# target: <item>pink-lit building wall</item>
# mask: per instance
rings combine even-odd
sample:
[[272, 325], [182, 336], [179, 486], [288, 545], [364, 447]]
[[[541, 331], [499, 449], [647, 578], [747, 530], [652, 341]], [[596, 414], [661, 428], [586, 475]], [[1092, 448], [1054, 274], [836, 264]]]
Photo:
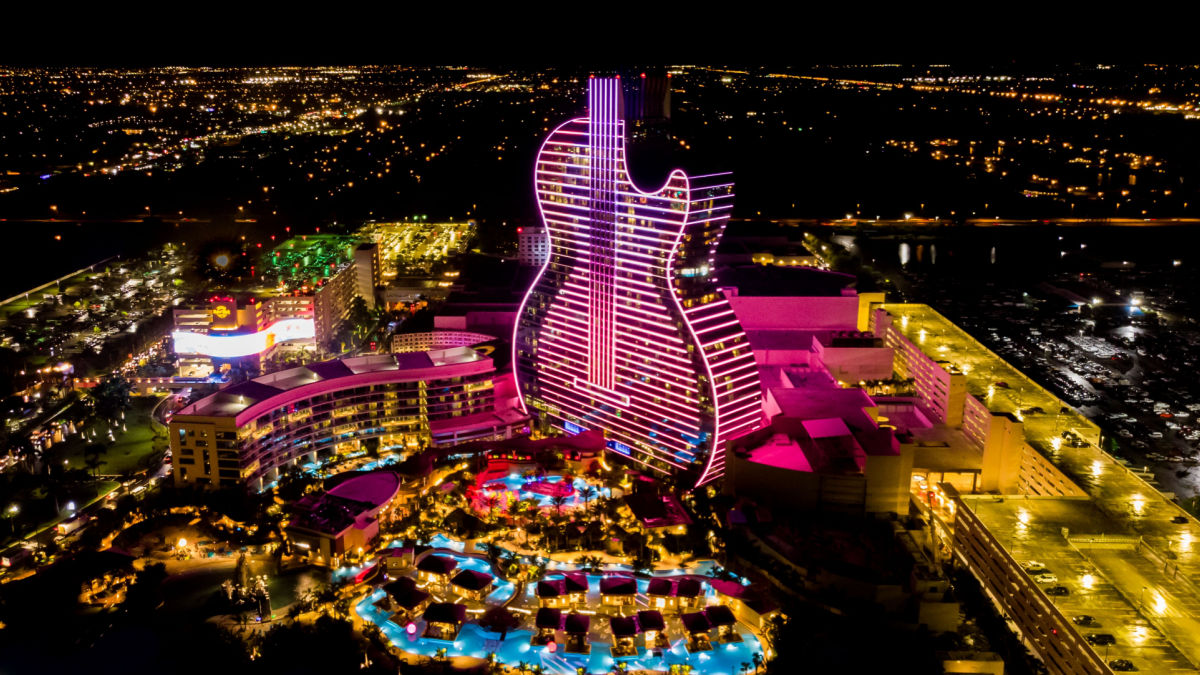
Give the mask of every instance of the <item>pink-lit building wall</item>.
[[766, 296], [745, 296], [731, 293], [729, 299], [730, 304], [746, 331], [788, 330], [855, 330], [858, 324], [859, 300], [856, 295], [809, 297]]

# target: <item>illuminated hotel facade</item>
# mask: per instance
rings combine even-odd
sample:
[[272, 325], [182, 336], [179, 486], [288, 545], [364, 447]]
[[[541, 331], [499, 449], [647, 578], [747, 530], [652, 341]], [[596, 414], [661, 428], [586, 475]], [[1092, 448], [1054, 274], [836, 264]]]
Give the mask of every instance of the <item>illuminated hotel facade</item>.
[[497, 374], [491, 358], [468, 346], [420, 353], [373, 355], [323, 362], [276, 372], [228, 387], [178, 411], [169, 424], [175, 485], [241, 486], [260, 491], [273, 483], [283, 470], [362, 450], [361, 441], [379, 438], [381, 449], [412, 450], [426, 443], [437, 447], [470, 441], [507, 438], [526, 426], [527, 418], [517, 406], [511, 374]]
[[560, 124], [543, 143], [536, 160], [535, 183], [538, 204], [550, 238], [550, 254], [519, 308], [514, 337], [514, 368], [523, 404], [546, 425], [570, 434], [592, 429], [603, 429], [610, 452], [669, 475], [686, 472], [701, 486], [724, 474], [724, 441], [760, 426], [762, 415], [760, 383], [748, 340], [728, 302], [715, 286], [713, 257], [732, 208], [733, 186], [729, 173], [689, 176], [675, 169], [660, 189], [646, 193], [633, 184], [625, 165], [625, 123], [622, 119], [620, 78], [589, 79], [589, 114]]

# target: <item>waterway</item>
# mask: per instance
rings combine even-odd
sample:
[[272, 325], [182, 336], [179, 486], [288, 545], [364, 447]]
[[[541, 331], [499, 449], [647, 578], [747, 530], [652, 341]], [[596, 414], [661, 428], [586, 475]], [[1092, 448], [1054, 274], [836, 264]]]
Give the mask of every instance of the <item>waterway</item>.
[[1130, 227], [1078, 226], [1066, 227], [1025, 225], [1006, 227], [947, 227], [899, 232], [881, 230], [857, 236], [834, 237], [836, 242], [861, 247], [866, 260], [874, 260], [887, 269], [902, 266], [947, 274], [967, 272], [973, 275], [1007, 274], [1019, 269], [1022, 273], [1036, 274], [1061, 269], [1064, 264], [1085, 266], [1102, 262], [1128, 262], [1138, 266], [1169, 266], [1178, 260], [1181, 264], [1200, 263], [1200, 225]]

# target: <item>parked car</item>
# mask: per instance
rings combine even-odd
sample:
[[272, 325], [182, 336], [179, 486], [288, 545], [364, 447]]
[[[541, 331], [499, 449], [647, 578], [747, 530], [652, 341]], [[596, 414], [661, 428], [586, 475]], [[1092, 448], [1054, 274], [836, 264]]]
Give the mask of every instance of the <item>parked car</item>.
[[1046, 589], [1045, 593], [1050, 596], [1065, 596], [1069, 595], [1069, 589], [1064, 586], [1058, 585]]
[[1057, 576], [1051, 573], [1041, 573], [1033, 576], [1033, 578], [1036, 582], [1046, 584], [1052, 583], [1056, 583], [1058, 580]]
[[1114, 671], [1123, 672], [1136, 671], [1137, 669], [1132, 662], [1126, 659], [1116, 659], [1109, 661], [1109, 667]]
[[1073, 623], [1080, 626], [1090, 626], [1095, 625], [1095, 618], [1090, 615], [1078, 615], [1072, 618]]
[[1116, 643], [1115, 639], [1112, 634], [1102, 633], [1093, 633], [1085, 636], [1085, 638], [1090, 644], [1097, 645], [1111, 645]]

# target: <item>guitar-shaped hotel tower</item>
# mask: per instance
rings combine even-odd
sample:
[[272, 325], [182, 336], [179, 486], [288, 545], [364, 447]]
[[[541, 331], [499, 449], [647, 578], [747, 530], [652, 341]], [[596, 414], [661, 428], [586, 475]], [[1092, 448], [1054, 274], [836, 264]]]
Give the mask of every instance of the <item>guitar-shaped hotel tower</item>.
[[634, 185], [627, 170], [620, 78], [588, 79], [588, 115], [562, 123], [546, 138], [537, 156], [534, 177], [537, 201], [550, 239], [550, 254], [520, 306], [514, 334], [514, 367], [523, 404], [545, 422], [568, 433], [602, 429], [609, 449], [663, 473], [688, 472], [700, 486], [724, 474], [724, 441], [759, 426], [763, 414], [759, 379], [749, 342], [728, 302], [715, 286], [712, 260], [732, 209], [733, 189], [730, 173], [689, 176], [676, 168], [658, 190], [646, 192]]

